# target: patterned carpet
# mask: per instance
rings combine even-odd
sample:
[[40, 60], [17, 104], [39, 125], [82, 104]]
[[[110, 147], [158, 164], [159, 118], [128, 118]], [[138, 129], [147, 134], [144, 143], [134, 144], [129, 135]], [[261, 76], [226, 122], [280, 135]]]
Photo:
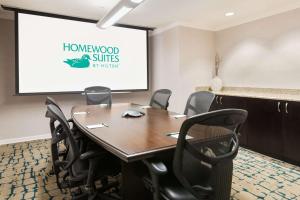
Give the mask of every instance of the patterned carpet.
[[254, 152], [246, 149], [241, 148], [237, 157], [234, 161], [234, 169], [233, 176], [232, 193], [233, 199], [250, 199], [263, 199], [267, 200], [271, 199], [292, 200], [300, 200], [300, 167], [295, 166]]
[[[27, 142], [0, 146], [0, 199], [5, 200], [38, 199], [42, 200], [51, 199], [70, 199], [69, 194], [62, 194], [56, 185], [54, 176], [49, 176], [48, 173], [51, 168], [51, 162], [49, 144], [49, 140], [36, 140], [38, 141]], [[234, 172], [232, 190], [232, 200], [239, 200], [264, 199], [266, 200], [273, 199], [280, 200], [278, 199], [300, 200], [300, 168], [253, 152], [242, 148], [241, 147], [239, 153], [234, 162]]]

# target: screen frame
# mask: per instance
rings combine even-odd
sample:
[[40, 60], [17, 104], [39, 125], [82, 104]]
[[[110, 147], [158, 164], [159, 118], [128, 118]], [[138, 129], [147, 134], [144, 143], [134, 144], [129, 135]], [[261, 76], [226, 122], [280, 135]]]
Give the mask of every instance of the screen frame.
[[[15, 11], [14, 12], [15, 22], [15, 95], [18, 96], [44, 95], [48, 95], [71, 94], [81, 94], [85, 91], [68, 91], [46, 92], [23, 93], [20, 93], [19, 88], [19, 25], [18, 27], [19, 23], [18, 15], [19, 13], [35, 15], [55, 18], [83, 22], [92, 23], [96, 24], [97, 20], [88, 19], [69, 16], [62, 15], [43, 12], [27, 10], [2, 6], [3, 9]], [[153, 28], [137, 26], [130, 25], [124, 24], [116, 24], [113, 26], [134, 29], [142, 30], [146, 31], [146, 44], [147, 62], [146, 60], [147, 68], [147, 88], [145, 89], [130, 89], [116, 90], [112, 90], [113, 93], [121, 93], [136, 92], [140, 92], [149, 91], [149, 51], [149, 31], [153, 30]]]

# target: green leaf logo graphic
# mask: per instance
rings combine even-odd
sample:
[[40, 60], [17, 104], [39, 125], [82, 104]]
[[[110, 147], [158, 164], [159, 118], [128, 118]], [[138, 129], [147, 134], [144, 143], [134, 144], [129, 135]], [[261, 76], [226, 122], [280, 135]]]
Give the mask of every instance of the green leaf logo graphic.
[[88, 68], [90, 64], [89, 59], [90, 61], [90, 56], [86, 54], [85, 54], [80, 58], [68, 59], [63, 62], [67, 63], [70, 67], [77, 68]]

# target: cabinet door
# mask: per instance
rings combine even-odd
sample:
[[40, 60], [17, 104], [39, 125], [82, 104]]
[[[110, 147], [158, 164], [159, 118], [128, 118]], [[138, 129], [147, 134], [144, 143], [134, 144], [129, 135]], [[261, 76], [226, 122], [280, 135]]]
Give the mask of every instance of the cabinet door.
[[[230, 96], [220, 96], [219, 101], [219, 102], [221, 109], [231, 108], [236, 109], [242, 109], [247, 110], [246, 103], [246, 99], [242, 97]], [[244, 130], [247, 125], [247, 121], [246, 121], [239, 131], [240, 135], [239, 134], [240, 145], [243, 146], [247, 146], [247, 136], [245, 131]]]
[[220, 105], [220, 107], [225, 108], [223, 109], [230, 108], [241, 109], [245, 109], [246, 107], [246, 99], [244, 97], [230, 96], [220, 96], [218, 101]]
[[214, 101], [212, 103], [210, 110], [216, 110], [230, 108], [239, 108], [239, 103], [241, 100], [241, 98], [239, 97], [234, 96], [216, 95]]
[[228, 97], [223, 95], [218, 95], [218, 98], [216, 99], [218, 107], [217, 105], [218, 110], [219, 109], [225, 109], [226, 107], [226, 105], [224, 103], [224, 99]]
[[284, 117], [283, 121], [284, 121], [283, 125], [284, 151], [284, 157], [285, 159], [294, 163], [300, 164], [300, 102], [284, 102]]
[[282, 158], [283, 150], [282, 124], [283, 102], [278, 102], [278, 101], [262, 99], [248, 98], [247, 102], [248, 112], [248, 116], [247, 125], [244, 130], [247, 135], [247, 144], [249, 148], [261, 153], [263, 153], [279, 159]]
[[[243, 109], [247, 110], [246, 107], [246, 103], [245, 98], [241, 97], [231, 96], [220, 95], [216, 95], [215, 99], [211, 107], [211, 111], [212, 110], [224, 109], [229, 108]], [[247, 146], [247, 136], [245, 132], [243, 131], [245, 124], [240, 130], [240, 135], [239, 140], [240, 138], [240, 144], [243, 146]]]
[[210, 111], [217, 110], [219, 109], [219, 105], [218, 98], [219, 100], [219, 95], [215, 95], [215, 97], [211, 105], [210, 110]]

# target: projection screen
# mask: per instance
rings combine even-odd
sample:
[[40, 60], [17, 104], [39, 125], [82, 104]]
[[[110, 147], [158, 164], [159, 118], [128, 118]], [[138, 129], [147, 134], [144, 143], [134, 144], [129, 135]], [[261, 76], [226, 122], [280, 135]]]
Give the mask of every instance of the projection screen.
[[22, 94], [55, 93], [81, 93], [86, 87], [93, 86], [105, 86], [110, 88], [114, 91], [141, 91], [148, 90], [148, 33], [146, 29], [120, 26], [114, 26], [104, 30], [97, 28], [95, 22], [80, 20], [68, 19], [61, 17], [46, 15], [16, 12], [16, 33], [16, 94]]

